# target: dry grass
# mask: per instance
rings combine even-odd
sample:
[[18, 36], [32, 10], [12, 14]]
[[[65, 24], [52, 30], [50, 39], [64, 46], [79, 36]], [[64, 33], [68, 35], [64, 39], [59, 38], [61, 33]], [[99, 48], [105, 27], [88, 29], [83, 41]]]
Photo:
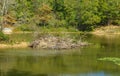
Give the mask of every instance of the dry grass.
[[120, 26], [116, 26], [110, 25], [109, 26], [105, 26], [98, 28], [95, 29], [92, 33], [96, 35], [113, 35], [120, 34]]

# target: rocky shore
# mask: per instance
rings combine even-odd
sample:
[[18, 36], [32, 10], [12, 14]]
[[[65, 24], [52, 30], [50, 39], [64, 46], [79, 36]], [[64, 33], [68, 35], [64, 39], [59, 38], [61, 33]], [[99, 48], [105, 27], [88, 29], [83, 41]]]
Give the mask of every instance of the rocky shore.
[[83, 42], [80, 40], [75, 41], [74, 39], [70, 38], [66, 38], [54, 36], [48, 36], [50, 35], [46, 36], [42, 36], [30, 43], [29, 47], [33, 48], [37, 48], [48, 49], [68, 49], [75, 48], [88, 45], [88, 43], [87, 42]]

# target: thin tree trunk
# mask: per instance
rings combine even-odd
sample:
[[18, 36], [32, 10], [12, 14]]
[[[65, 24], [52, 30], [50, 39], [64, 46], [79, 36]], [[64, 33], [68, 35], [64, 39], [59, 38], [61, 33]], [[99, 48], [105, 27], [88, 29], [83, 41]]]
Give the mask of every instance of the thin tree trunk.
[[112, 24], [112, 20], [109, 19], [107, 24], [108, 26]]
[[1, 26], [0, 30], [2, 31], [4, 26], [4, 17], [7, 13], [7, 8], [8, 0], [3, 0], [3, 3], [1, 11]]

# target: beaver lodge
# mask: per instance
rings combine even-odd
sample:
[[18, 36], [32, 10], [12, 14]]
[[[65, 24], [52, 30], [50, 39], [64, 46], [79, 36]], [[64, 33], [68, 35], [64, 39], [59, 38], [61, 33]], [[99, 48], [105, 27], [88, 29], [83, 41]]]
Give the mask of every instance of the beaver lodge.
[[58, 36], [47, 35], [49, 36], [42, 36], [32, 42], [30, 42], [32, 43], [28, 46], [32, 48], [36, 48], [49, 49], [68, 49], [75, 48], [88, 45], [88, 43], [86, 42], [82, 42], [81, 40], [75, 41], [74, 39], [70, 38], [56, 37]]

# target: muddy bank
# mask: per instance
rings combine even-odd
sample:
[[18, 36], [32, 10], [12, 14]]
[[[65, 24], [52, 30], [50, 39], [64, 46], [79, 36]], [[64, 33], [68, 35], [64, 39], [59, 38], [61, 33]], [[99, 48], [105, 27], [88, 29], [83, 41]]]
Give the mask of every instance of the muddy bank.
[[48, 49], [68, 49], [75, 48], [88, 45], [88, 43], [86, 42], [82, 42], [81, 40], [77, 40], [77, 41], [71, 38], [61, 37], [54, 36], [48, 35], [49, 36], [44, 36], [40, 37], [32, 42], [30, 43], [29, 47], [33, 48], [37, 48]]

